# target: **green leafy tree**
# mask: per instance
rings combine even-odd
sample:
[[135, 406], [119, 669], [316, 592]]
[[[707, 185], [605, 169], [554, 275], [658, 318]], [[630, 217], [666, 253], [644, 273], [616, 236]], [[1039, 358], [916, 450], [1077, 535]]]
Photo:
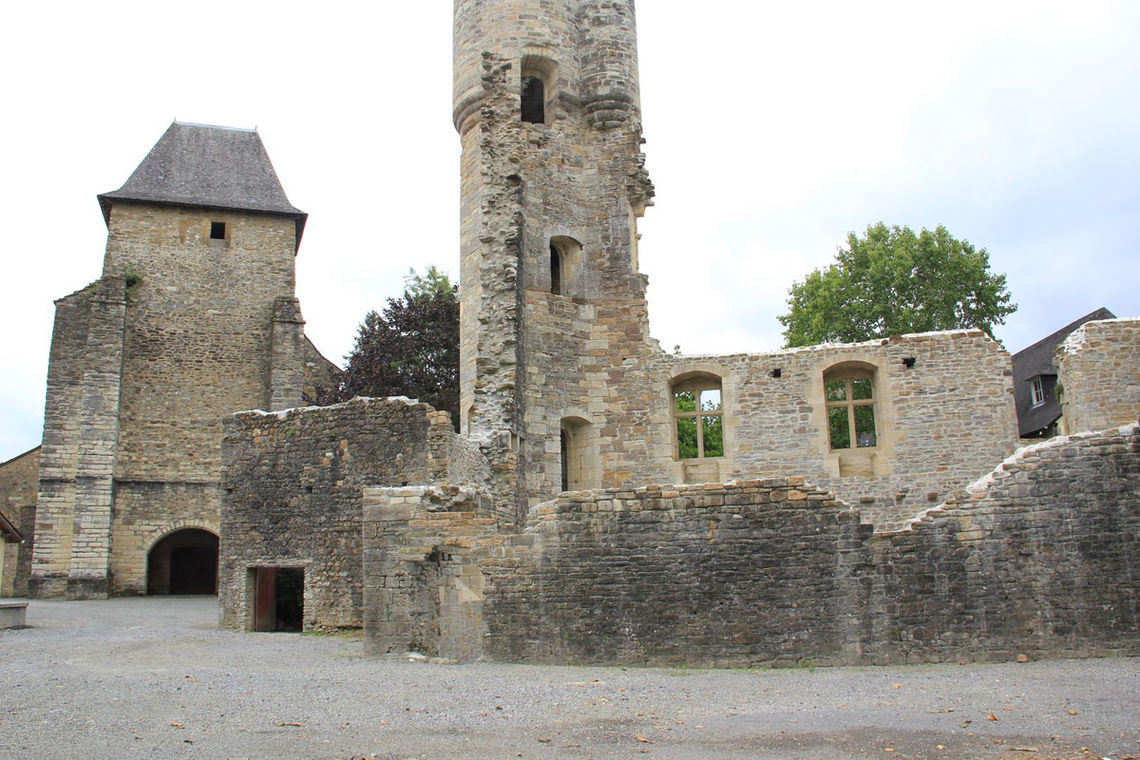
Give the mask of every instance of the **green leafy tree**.
[[402, 395], [418, 399], [451, 413], [453, 425], [458, 426], [459, 384], [459, 305], [456, 290], [445, 274], [432, 265], [422, 277], [410, 269], [403, 297], [389, 299], [382, 313], [370, 311], [359, 328], [354, 348], [347, 358], [347, 367], [337, 395], [337, 400], [346, 400], [355, 396], [385, 397]]
[[848, 235], [848, 246], [837, 251], [836, 262], [825, 269], [814, 270], [801, 282], [794, 282], [788, 296], [789, 313], [779, 317], [788, 347], [834, 342], [853, 342], [905, 333], [978, 327], [992, 336], [993, 328], [1016, 310], [1006, 286], [1005, 275], [990, 272], [988, 252], [956, 239], [942, 226], [916, 234], [907, 227], [888, 227], [882, 222], [868, 227], [862, 240], [853, 232]]

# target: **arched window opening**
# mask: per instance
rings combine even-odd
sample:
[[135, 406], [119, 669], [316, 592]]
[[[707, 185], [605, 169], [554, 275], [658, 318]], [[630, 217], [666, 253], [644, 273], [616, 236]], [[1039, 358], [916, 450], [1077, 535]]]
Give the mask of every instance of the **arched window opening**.
[[183, 529], [165, 536], [152, 547], [147, 558], [147, 595], [211, 595], [217, 592], [218, 537], [209, 531], [200, 529]]
[[827, 411], [829, 446], [832, 451], [873, 448], [877, 446], [877, 432], [875, 416], [874, 379], [872, 370], [857, 366], [842, 366], [828, 371], [824, 376], [824, 385]]
[[724, 456], [723, 408], [720, 378], [709, 375], [699, 375], [675, 382], [672, 388], [676, 443], [676, 455], [678, 459], [697, 459]]
[[545, 84], [539, 76], [523, 76], [521, 83], [521, 115], [522, 121], [532, 123], [545, 124]]
[[550, 260], [550, 294], [582, 299], [584, 293], [583, 252], [581, 243], [568, 236], [558, 235], [550, 238], [549, 248]]

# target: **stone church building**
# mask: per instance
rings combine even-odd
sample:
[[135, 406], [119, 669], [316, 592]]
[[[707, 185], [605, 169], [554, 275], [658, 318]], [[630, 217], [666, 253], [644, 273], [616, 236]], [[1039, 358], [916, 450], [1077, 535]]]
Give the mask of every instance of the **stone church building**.
[[220, 504], [222, 418], [240, 409], [298, 407], [331, 368], [307, 340], [294, 286], [294, 262], [307, 216], [289, 203], [256, 132], [176, 123], [168, 129], [121, 188], [98, 197], [109, 232], [101, 279], [58, 301], [49, 364], [43, 444], [38, 463], [39, 490], [27, 591], [33, 596], [79, 598], [136, 593], [209, 593], [215, 591]]
[[1074, 331], [1054, 354], [1068, 436], [1020, 449], [1010, 356], [981, 330], [959, 330], [728, 356], [668, 355], [651, 336], [637, 226], [655, 195], [643, 153], [634, 0], [455, 0], [453, 121], [461, 141], [460, 433], [446, 414], [409, 399], [359, 399], [329, 407], [300, 407], [333, 370], [306, 341], [293, 287], [293, 261], [306, 217], [287, 202], [255, 132], [174, 124], [121, 190], [100, 197], [110, 232], [103, 279], [58, 303], [50, 372], [29, 589], [43, 597], [195, 591], [217, 582], [223, 625], [252, 630], [360, 628], [374, 655], [415, 650], [452, 659], [712, 665], [846, 663], [1140, 652], [1140, 571], [1134, 561], [1140, 529], [1140, 320], [1096, 320]]

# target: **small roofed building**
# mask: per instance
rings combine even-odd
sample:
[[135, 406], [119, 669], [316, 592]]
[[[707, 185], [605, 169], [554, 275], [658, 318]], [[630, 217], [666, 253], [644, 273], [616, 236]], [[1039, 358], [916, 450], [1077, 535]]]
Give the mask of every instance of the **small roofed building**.
[[97, 197], [109, 232], [101, 278], [57, 302], [49, 370], [29, 594], [41, 597], [87, 598], [136, 593], [215, 593], [216, 581], [223, 417], [240, 410], [297, 407], [338, 371], [307, 341], [295, 287], [295, 259], [307, 216], [288, 201], [257, 131], [173, 122], [121, 188]]
[[0, 464], [0, 597], [23, 597], [27, 595], [27, 584], [30, 567], [38, 482], [38, 466], [41, 448], [37, 447]]
[[1054, 364], [1054, 351], [1074, 331], [1087, 322], [1096, 320], [1113, 319], [1115, 315], [1106, 308], [1102, 307], [1085, 315], [1012, 356], [1015, 401], [1020, 437], [1024, 439], [1053, 437], [1060, 432], [1058, 426], [1062, 411], [1057, 391], [1057, 369]]

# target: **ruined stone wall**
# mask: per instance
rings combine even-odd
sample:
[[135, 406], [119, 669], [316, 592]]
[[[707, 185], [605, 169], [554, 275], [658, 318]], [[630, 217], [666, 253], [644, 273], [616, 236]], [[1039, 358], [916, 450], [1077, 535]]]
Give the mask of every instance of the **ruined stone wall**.
[[49, 374], [45, 415], [44, 449], [40, 467], [40, 498], [36, 513], [36, 543], [28, 592], [33, 595], [81, 598], [105, 596], [110, 588], [109, 550], [111, 522], [113, 518], [113, 481], [116, 444], [120, 430], [118, 411], [121, 396], [127, 285], [123, 276], [110, 273], [86, 289], [57, 302], [56, 330], [49, 361]]
[[308, 406], [321, 405], [321, 399], [326, 398], [331, 391], [337, 388], [344, 374], [344, 370], [328, 359], [313, 345], [309, 339], [305, 337], [303, 350], [304, 362], [304, 385], [302, 393], [302, 406]]
[[934, 508], [903, 530], [874, 536], [868, 543], [868, 567], [860, 577], [866, 607], [857, 634], [864, 662], [910, 662], [963, 659], [1010, 660], [1021, 654], [1031, 657], [1136, 655], [1140, 650], [1140, 498], [1140, 426], [1136, 425], [1053, 440], [1021, 449], [972, 488], [969, 497]]
[[1124, 428], [1051, 441], [1019, 451], [960, 498], [932, 508], [899, 531], [875, 533], [854, 509], [796, 478], [685, 486], [654, 486], [567, 494], [533, 510], [525, 533], [506, 537], [477, 522], [464, 506], [452, 512], [415, 491], [378, 493], [365, 525], [368, 586], [376, 591], [367, 633], [368, 649], [376, 654], [415, 644], [445, 656], [542, 663], [720, 666], [887, 663], [1140, 653], [1140, 567], [1135, 560], [1140, 533], [1140, 424]]
[[29, 595], [62, 596], [66, 593], [67, 575], [70, 568], [72, 529], [72, 508], [75, 498], [75, 483], [80, 421], [80, 400], [83, 383], [84, 358], [93, 286], [57, 300], [49, 358], [46, 394], [44, 427], [40, 464], [40, 493], [37, 506], [32, 573], [29, 584]]
[[274, 414], [247, 412], [228, 419], [223, 447], [226, 466], [223, 482], [219, 587], [224, 625], [243, 629], [251, 623], [252, 604], [249, 574], [254, 567], [303, 567], [305, 571], [305, 629], [359, 627], [362, 623], [362, 570], [361, 531], [363, 492], [367, 486], [404, 486], [411, 484], [486, 482], [489, 473], [474, 447], [454, 434], [448, 414], [405, 399], [360, 399], [329, 407], [300, 409]]
[[822, 491], [804, 486], [800, 479], [775, 479], [726, 485], [655, 487], [576, 494], [537, 507], [527, 530], [535, 542], [531, 562], [517, 569], [490, 556], [481, 566], [494, 580], [495, 594], [484, 599], [483, 610], [487, 628], [485, 654], [492, 659], [521, 662], [695, 665], [793, 664], [809, 652], [841, 656], [845, 643], [845, 627], [853, 610], [844, 592], [859, 564], [859, 546], [872, 529], [860, 525], [857, 514]]
[[416, 486], [401, 488], [369, 488], [365, 490], [363, 521], [364, 553], [364, 621], [366, 632], [366, 653], [377, 655], [414, 651], [422, 654], [462, 661], [479, 657], [483, 645], [482, 604], [485, 592], [484, 576], [477, 561], [478, 556], [502, 547], [525, 545], [525, 537], [499, 532], [494, 519], [486, 517], [489, 494], [481, 488]]
[[0, 465], [0, 512], [22, 534], [23, 542], [19, 544], [0, 544], [0, 560], [4, 563], [0, 577], [0, 597], [22, 597], [27, 595], [33, 545], [38, 482], [39, 463], [41, 448], [37, 447]]
[[[668, 463], [672, 482], [717, 482], [730, 479], [771, 477], [794, 473], [858, 506], [865, 520], [882, 527], [897, 525], [970, 483], [1011, 452], [1018, 443], [1009, 355], [981, 331], [956, 331], [902, 336], [856, 344], [829, 344], [763, 354], [695, 357], [660, 355], [653, 378], [652, 420], [666, 432], [656, 437], [665, 444], [652, 454]], [[718, 459], [681, 461], [677, 458], [670, 388], [675, 379], [696, 372], [721, 379], [726, 456]], [[847, 365], [866, 369], [872, 374], [877, 441], [872, 447], [832, 451], [829, 438], [823, 373]], [[851, 475], [841, 457], [862, 459]]]
[[1069, 432], [1093, 431], [1140, 420], [1140, 318], [1099, 320], [1086, 323], [1070, 334], [1055, 352], [1055, 363], [1058, 369], [1058, 383], [1064, 392], [1060, 394], [1063, 429]]

